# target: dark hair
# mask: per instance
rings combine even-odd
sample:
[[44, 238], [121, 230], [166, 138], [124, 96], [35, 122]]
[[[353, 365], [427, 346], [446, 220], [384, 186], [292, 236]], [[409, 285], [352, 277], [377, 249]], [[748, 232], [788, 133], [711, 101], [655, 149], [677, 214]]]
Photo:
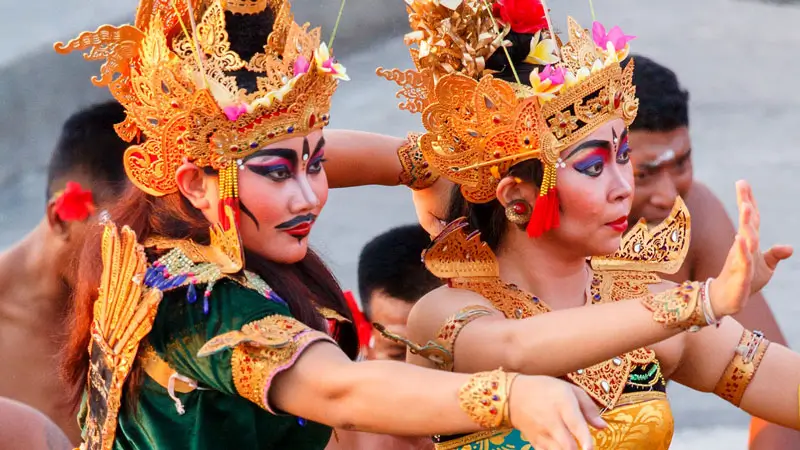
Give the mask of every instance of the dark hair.
[[[238, 54], [242, 60], [248, 61], [256, 54], [264, 51], [264, 46], [274, 26], [275, 14], [269, 7], [256, 14], [241, 14], [225, 11], [226, 30], [228, 34], [232, 51]], [[235, 76], [238, 87], [251, 93], [257, 90], [257, 78], [261, 74], [242, 69], [228, 73]]]
[[632, 57], [635, 63], [634, 67], [633, 82], [636, 88], [636, 94], [639, 101], [638, 114], [630, 129], [657, 132], [665, 132], [689, 125], [689, 116], [688, 112], [689, 92], [681, 87], [676, 74], [668, 68], [655, 62], [651, 59], [640, 55], [631, 55], [622, 62], [625, 66]]
[[[448, 222], [461, 217], [466, 217], [471, 228], [480, 231], [482, 240], [488, 244], [495, 251], [507, 228], [508, 224], [502, 204], [496, 199], [481, 204], [468, 202], [461, 193], [460, 188], [456, 184], [453, 188], [448, 213], [446, 218]], [[534, 35], [511, 31], [505, 38], [513, 44], [507, 49], [515, 70], [521, 82], [529, 85], [529, 75], [538, 67], [541, 71], [542, 67], [524, 62], [530, 50], [530, 44]], [[540, 186], [543, 178], [543, 165], [537, 158], [523, 161], [513, 166], [507, 175], [517, 177], [524, 181]], [[498, 49], [487, 61], [486, 68], [497, 71], [494, 77], [510, 82], [517, 82], [508, 57], [502, 49]]]
[[61, 133], [49, 162], [47, 178], [47, 199], [53, 195], [53, 184], [72, 173], [83, 170], [98, 186], [92, 187], [97, 191], [108, 190], [108, 195], [119, 196], [127, 185], [122, 155], [130, 144], [120, 139], [113, 126], [125, 120], [124, 108], [114, 100], [90, 106], [71, 115], [63, 124]]
[[[335, 334], [340, 347], [351, 359], [355, 359], [359, 351], [356, 331], [352, 323], [353, 318], [343, 294], [335, 278], [316, 254], [310, 250], [302, 261], [292, 264], [279, 264], [245, 249], [245, 267], [260, 276], [288, 304], [293, 317], [318, 331], [327, 331], [327, 323], [316, 307], [330, 308], [349, 320], [350, 324], [340, 324]], [[191, 239], [206, 246], [209, 242], [209, 222], [179, 192], [157, 197], [146, 194], [137, 188], [130, 187], [109, 212], [110, 219], [120, 226], [127, 225], [135, 232], [140, 243], [155, 236], [177, 239]], [[73, 297], [69, 340], [63, 352], [62, 373], [72, 387], [71, 398], [76, 404], [80, 403], [86, 385], [89, 363], [88, 349], [93, 305], [96, 299], [102, 269], [101, 248], [102, 227], [97, 226], [92, 229], [80, 257], [78, 282]], [[247, 41], [252, 49], [256, 40], [261, 50], [272, 27], [272, 11], [258, 15], [228, 14], [226, 28], [230, 34], [232, 48], [240, 50], [242, 59], [248, 59]], [[127, 391], [128, 397], [135, 406], [136, 394], [142, 374], [139, 368], [135, 366]], [[269, 28], [249, 34], [243, 27], [257, 28], [269, 22]]]
[[379, 235], [366, 244], [360, 255], [358, 267], [358, 283], [360, 296], [367, 318], [370, 312], [370, 298], [374, 292], [381, 291], [390, 296], [413, 304], [430, 291], [442, 284], [438, 278], [428, 272], [421, 260], [422, 251], [431, 243], [428, 233], [419, 225], [407, 225], [394, 228]]

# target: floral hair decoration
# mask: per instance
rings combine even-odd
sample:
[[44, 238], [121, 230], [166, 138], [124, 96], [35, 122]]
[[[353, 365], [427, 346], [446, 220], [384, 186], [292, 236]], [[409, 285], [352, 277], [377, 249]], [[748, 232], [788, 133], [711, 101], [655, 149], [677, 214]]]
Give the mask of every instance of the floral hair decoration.
[[[406, 99], [399, 108], [421, 114], [426, 133], [418, 141], [425, 158], [441, 174], [459, 185], [466, 200], [482, 204], [495, 198], [497, 185], [515, 163], [535, 158], [544, 164], [544, 177], [527, 231], [533, 238], [559, 226], [559, 207], [556, 189], [556, 173], [561, 151], [584, 138], [610, 119], [621, 118], [629, 125], [635, 118], [639, 103], [632, 82], [633, 62], [623, 69], [619, 63], [628, 55], [630, 37], [616, 27], [607, 32], [601, 24], [595, 23], [591, 32], [584, 30], [573, 18], [568, 18], [568, 42], [564, 43], [553, 31], [545, 5], [538, 0], [406, 0], [412, 32], [405, 36], [416, 69], [403, 71], [378, 69], [379, 75], [402, 86], [398, 94]], [[512, 44], [505, 37], [512, 31], [531, 36], [530, 51], [524, 62], [539, 65], [530, 75], [529, 83], [509, 82], [495, 77], [484, 63], [495, 53]]]

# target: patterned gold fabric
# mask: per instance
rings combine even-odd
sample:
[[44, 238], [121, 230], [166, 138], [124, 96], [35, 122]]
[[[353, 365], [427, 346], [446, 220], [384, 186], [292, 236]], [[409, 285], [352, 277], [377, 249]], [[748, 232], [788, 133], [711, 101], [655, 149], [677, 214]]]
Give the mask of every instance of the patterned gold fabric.
[[[579, 386], [605, 409], [603, 417], [611, 427], [594, 435], [596, 447], [601, 450], [624, 449], [662, 450], [669, 447], [674, 429], [674, 424], [666, 394], [666, 381], [655, 353], [651, 349], [641, 348], [565, 375], [566, 379]], [[688, 210], [679, 198], [671, 214], [663, 223], [651, 230], [640, 224], [624, 237], [619, 251], [609, 257], [591, 258], [592, 278], [588, 291], [590, 304], [598, 304], [650, 296], [649, 285], [661, 282], [654, 270], [667, 271], [680, 267], [685, 256], [690, 234]], [[465, 232], [466, 222], [462, 220], [449, 224], [424, 253], [425, 264], [432, 273], [447, 280], [450, 287], [470, 290], [481, 295], [509, 319], [521, 319], [549, 312], [550, 308], [543, 300], [499, 278], [499, 265], [493, 253], [477, 234]], [[497, 449], [532, 450], [531, 445], [515, 430], [501, 432], [484, 432], [463, 436], [434, 436], [437, 449], [493, 450]]]
[[233, 349], [231, 360], [232, 374], [237, 393], [268, 411], [273, 412], [269, 404], [268, 395], [271, 382], [277, 374], [290, 368], [306, 348], [312, 343], [323, 340], [335, 343], [331, 337], [321, 332], [314, 330], [293, 318], [280, 315], [272, 315], [246, 325], [239, 331], [233, 331], [213, 338], [200, 349], [198, 356], [202, 357], [214, 354], [226, 349]]
[[[606, 412], [603, 417], [609, 424], [608, 429], [593, 432], [595, 447], [598, 450], [667, 450], [671, 443], [674, 426], [674, 421], [668, 401], [663, 393], [654, 393], [653, 397], [661, 397], [645, 401], [641, 401]], [[487, 431], [473, 434], [448, 442], [435, 444], [436, 450], [535, 450], [516, 429], [496, 432]]]

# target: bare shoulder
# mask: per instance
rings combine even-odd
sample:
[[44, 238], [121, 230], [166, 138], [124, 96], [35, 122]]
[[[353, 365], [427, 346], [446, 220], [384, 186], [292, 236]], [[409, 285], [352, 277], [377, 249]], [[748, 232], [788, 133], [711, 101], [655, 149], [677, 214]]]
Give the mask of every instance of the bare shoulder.
[[0, 450], [24, 448], [34, 450], [59, 450], [72, 448], [65, 434], [44, 414], [29, 406], [6, 398], [0, 398]]
[[692, 218], [693, 229], [697, 228], [709, 230], [713, 230], [714, 226], [723, 223], [731, 223], [721, 199], [704, 183], [698, 181], [694, 181], [690, 190], [684, 200], [688, 208]]
[[412, 338], [423, 339], [430, 339], [448, 318], [465, 307], [478, 305], [492, 308], [492, 304], [481, 295], [469, 290], [452, 288], [445, 285], [433, 290], [424, 296], [415, 304], [408, 318], [408, 329]]
[[734, 225], [727, 213], [722, 201], [705, 184], [695, 181], [685, 201], [690, 212], [691, 216], [692, 239], [687, 260], [691, 265], [687, 275], [693, 279], [704, 279], [718, 274], [722, 267], [732, 244], [736, 233]]

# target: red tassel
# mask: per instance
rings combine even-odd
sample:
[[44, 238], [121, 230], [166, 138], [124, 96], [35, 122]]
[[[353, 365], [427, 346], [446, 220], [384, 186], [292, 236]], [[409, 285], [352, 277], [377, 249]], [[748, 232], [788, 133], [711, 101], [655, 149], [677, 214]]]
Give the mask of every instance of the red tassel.
[[552, 187], [546, 195], [538, 197], [530, 220], [526, 230], [529, 237], [536, 238], [548, 231], [557, 228], [560, 224], [559, 209], [559, 204], [556, 187]]
[[228, 197], [220, 200], [218, 206], [219, 221], [224, 231], [228, 231], [232, 225], [229, 221], [227, 216], [225, 212], [225, 205], [231, 208], [233, 212], [235, 224], [232, 224], [238, 227], [239, 222], [240, 210], [239, 205], [238, 198], [234, 197]]

